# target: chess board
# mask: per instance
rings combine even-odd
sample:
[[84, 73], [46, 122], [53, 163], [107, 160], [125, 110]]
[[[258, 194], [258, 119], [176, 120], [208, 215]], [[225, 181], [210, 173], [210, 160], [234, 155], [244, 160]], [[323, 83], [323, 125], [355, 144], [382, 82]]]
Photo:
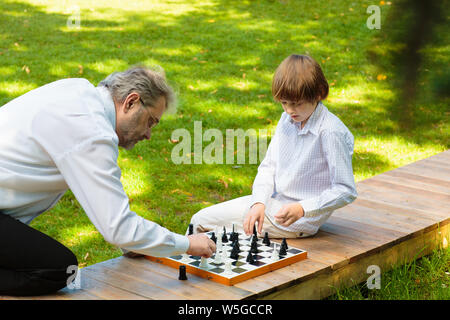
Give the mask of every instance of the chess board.
[[[201, 267], [201, 257], [197, 256], [180, 255], [163, 258], [149, 256], [145, 257], [150, 260], [170, 266], [178, 269], [180, 265], [185, 265], [187, 273], [193, 274], [210, 280], [230, 286], [266, 273], [289, 265], [307, 258], [307, 252], [303, 250], [289, 246], [284, 256], [277, 255], [277, 261], [272, 260], [274, 248], [278, 252], [281, 244], [272, 242], [269, 247], [263, 243], [262, 239], [258, 239], [257, 244], [257, 248], [258, 252], [253, 255], [255, 260], [253, 265], [246, 261], [247, 256], [251, 246], [251, 237], [240, 234], [239, 242], [240, 248], [238, 259], [234, 259], [230, 258], [232, 247], [232, 242], [230, 241], [222, 244], [222, 250], [218, 250], [211, 258], [207, 259], [207, 267]], [[221, 254], [221, 259], [220, 263], [216, 263], [216, 254]], [[225, 266], [227, 263], [231, 266], [231, 270], [226, 270]], [[221, 251], [226, 249], [226, 254]], [[211, 237], [211, 232], [207, 234]], [[227, 233], [228, 237], [232, 233]]]

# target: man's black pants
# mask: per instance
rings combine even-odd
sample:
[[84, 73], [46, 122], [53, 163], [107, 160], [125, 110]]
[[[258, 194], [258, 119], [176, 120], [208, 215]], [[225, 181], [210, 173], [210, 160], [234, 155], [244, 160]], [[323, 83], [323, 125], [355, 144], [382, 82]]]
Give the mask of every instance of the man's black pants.
[[76, 256], [67, 248], [59, 242], [44, 234], [9, 216], [0, 213], [0, 295], [16, 295], [23, 296], [48, 294], [63, 288], [67, 285], [67, 279], [75, 274], [73, 270], [68, 271], [68, 266], [78, 266], [78, 262]]

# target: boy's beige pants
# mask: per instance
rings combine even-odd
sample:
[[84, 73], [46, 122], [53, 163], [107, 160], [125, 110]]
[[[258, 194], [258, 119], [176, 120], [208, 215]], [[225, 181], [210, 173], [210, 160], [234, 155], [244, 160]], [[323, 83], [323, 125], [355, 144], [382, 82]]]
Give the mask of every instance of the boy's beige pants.
[[[231, 232], [234, 223], [235, 232], [244, 233], [243, 228], [243, 223], [246, 215], [250, 208], [251, 195], [248, 195], [234, 199], [205, 208], [196, 213], [192, 218], [191, 222], [194, 226], [194, 233], [199, 233], [211, 231], [215, 231], [218, 227], [221, 231], [225, 225], [225, 227], [227, 232]], [[303, 232], [299, 233], [291, 232], [280, 229], [274, 225], [270, 216], [276, 213], [279, 208], [269, 204], [269, 206], [266, 210], [262, 232], [262, 233], [257, 236], [263, 237], [267, 231], [270, 238], [290, 238], [307, 237], [312, 235]]]

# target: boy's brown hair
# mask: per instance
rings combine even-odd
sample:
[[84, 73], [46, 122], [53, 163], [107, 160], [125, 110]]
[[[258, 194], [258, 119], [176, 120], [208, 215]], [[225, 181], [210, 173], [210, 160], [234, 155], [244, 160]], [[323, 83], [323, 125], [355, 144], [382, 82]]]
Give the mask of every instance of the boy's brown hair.
[[276, 101], [286, 100], [289, 101], [306, 101], [311, 102], [324, 100], [328, 96], [329, 86], [321, 68], [317, 62], [309, 56], [292, 54], [283, 61], [278, 67], [275, 72], [272, 83], [272, 95]]

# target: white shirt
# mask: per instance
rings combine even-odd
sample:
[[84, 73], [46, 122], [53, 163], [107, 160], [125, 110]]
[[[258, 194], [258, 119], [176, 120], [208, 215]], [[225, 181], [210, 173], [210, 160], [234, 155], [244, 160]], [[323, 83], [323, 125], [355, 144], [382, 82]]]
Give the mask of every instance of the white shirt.
[[[266, 205], [266, 213], [274, 224], [281, 229], [294, 232], [304, 232], [310, 234], [315, 234], [319, 228], [331, 214], [335, 210], [352, 202], [357, 196], [352, 167], [352, 157], [354, 145], [354, 140], [353, 136], [346, 126], [320, 102], [302, 130], [300, 123], [294, 122], [288, 114], [284, 112], [276, 127], [275, 133], [270, 143], [265, 157], [258, 168], [258, 172], [253, 185], [251, 205], [259, 201]], [[283, 204], [296, 201], [300, 203], [304, 210], [304, 216], [288, 227], [284, 227], [276, 223], [273, 217]]]
[[28, 224], [37, 216], [52, 207], [69, 187], [91, 221], [107, 241], [124, 249], [153, 256], [167, 256], [186, 252], [189, 246], [189, 241], [186, 236], [179, 235], [139, 216], [129, 208], [129, 201], [120, 181], [121, 171], [117, 164], [118, 152], [118, 138], [115, 131], [116, 119], [114, 103], [107, 89], [103, 87], [95, 87], [85, 79], [64, 79], [46, 85], [31, 91], [11, 101], [0, 108], [0, 211]]

